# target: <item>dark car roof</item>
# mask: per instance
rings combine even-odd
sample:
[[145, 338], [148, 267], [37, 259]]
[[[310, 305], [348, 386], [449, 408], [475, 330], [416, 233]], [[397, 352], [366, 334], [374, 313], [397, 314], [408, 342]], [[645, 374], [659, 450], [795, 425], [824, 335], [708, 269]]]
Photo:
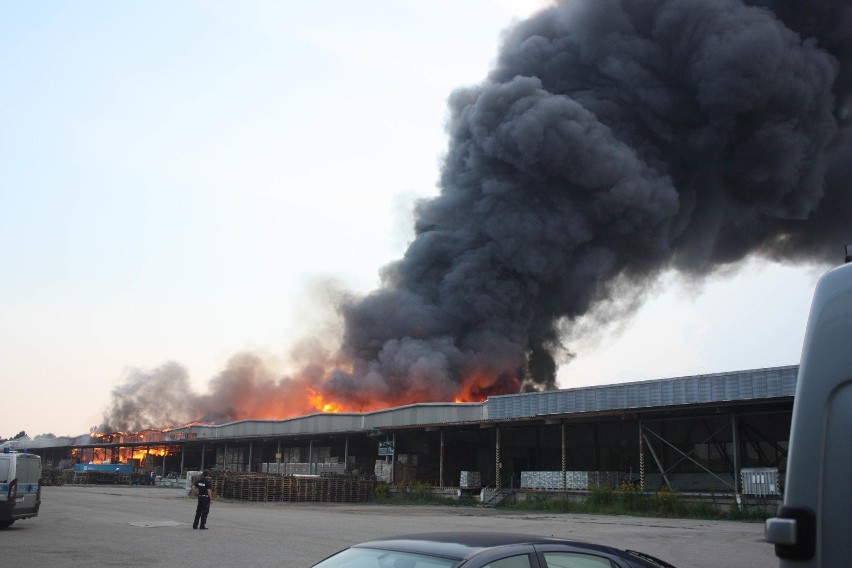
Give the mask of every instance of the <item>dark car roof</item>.
[[616, 552], [617, 549], [605, 546], [541, 536], [515, 533], [483, 532], [439, 532], [402, 535], [372, 540], [356, 545], [356, 547], [377, 548], [407, 552], [427, 554], [462, 560], [487, 549], [501, 546], [525, 544], [558, 544], [574, 546], [584, 549], [610, 553]]

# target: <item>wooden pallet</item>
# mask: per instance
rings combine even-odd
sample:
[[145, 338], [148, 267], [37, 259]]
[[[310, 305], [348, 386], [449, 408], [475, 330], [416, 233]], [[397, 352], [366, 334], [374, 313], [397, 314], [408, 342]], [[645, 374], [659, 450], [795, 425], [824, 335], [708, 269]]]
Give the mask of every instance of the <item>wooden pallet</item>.
[[271, 502], [362, 502], [372, 499], [375, 483], [371, 481], [360, 480], [349, 477], [301, 477], [273, 474], [225, 472], [216, 476], [213, 481], [214, 493], [223, 497], [242, 501]]

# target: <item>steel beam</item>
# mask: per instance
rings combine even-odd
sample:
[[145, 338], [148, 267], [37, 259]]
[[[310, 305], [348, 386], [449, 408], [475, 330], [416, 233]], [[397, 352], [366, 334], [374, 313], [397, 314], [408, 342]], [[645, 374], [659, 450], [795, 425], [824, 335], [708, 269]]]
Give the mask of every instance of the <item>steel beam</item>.
[[[732, 485], [717, 475], [702, 464], [688, 455], [656, 433], [646, 428], [645, 431], [650, 433], [662, 442], [712, 476], [724, 484], [734, 489]], [[657, 464], [660, 468], [664, 478], [669, 487], [672, 487], [666, 474], [668, 470], [663, 470], [662, 466], [646, 436], [646, 442]]]
[[644, 431], [643, 431], [642, 435], [649, 450], [661, 473], [663, 478], [666, 483], [667, 487], [671, 488], [672, 486], [666, 472], [663, 467]]

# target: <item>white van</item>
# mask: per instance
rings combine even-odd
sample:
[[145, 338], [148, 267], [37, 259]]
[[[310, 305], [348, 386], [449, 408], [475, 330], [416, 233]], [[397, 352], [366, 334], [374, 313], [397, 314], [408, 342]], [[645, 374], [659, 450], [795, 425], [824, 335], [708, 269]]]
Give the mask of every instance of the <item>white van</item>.
[[0, 529], [10, 527], [16, 520], [28, 518], [37, 516], [41, 501], [41, 480], [42, 464], [40, 456], [26, 453], [10, 452], [0, 454]]
[[852, 261], [852, 245], [847, 250], [847, 264], [832, 270], [823, 276], [816, 289], [806, 331], [794, 402], [784, 501], [776, 517], [766, 521], [766, 540], [774, 545], [782, 568], [847, 568], [852, 565], [852, 541], [850, 529], [852, 522]]

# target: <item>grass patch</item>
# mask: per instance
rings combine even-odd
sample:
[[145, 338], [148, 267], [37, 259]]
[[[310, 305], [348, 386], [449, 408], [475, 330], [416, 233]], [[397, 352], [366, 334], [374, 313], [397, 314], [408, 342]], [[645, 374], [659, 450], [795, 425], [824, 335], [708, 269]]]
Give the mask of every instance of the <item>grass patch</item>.
[[398, 485], [378, 484], [375, 489], [373, 502], [379, 504], [417, 505], [472, 506], [478, 503], [469, 495], [463, 495], [458, 498], [445, 497], [435, 494], [433, 486], [423, 483], [414, 483], [405, 485]]
[[592, 486], [586, 498], [578, 500], [565, 495], [560, 498], [550, 495], [538, 497], [530, 496], [524, 501], [514, 504], [508, 504], [500, 507], [509, 510], [536, 511], [563, 513], [573, 513], [699, 519], [750, 521], [763, 521], [775, 514], [776, 505], [767, 503], [749, 504], [745, 503], [739, 508], [714, 501], [691, 501], [678, 492], [670, 489], [664, 489], [656, 493], [641, 492], [637, 487], [625, 484], [615, 489], [601, 486]]
[[[527, 500], [513, 504], [502, 504], [498, 507], [502, 510], [559, 513], [568, 513], [676, 518], [762, 522], [776, 513], [777, 504], [768, 502], [744, 503], [738, 508], [731, 505], [728, 500], [692, 500], [675, 490], [664, 489], [654, 493], [640, 491], [638, 487], [627, 483], [615, 488], [600, 486], [592, 486], [584, 498], [577, 498], [577, 494], [527, 494]], [[373, 503], [395, 505], [479, 506], [479, 500], [466, 493], [459, 498], [444, 497], [434, 492], [434, 487], [423, 482], [403, 485], [378, 484], [375, 489]]]

